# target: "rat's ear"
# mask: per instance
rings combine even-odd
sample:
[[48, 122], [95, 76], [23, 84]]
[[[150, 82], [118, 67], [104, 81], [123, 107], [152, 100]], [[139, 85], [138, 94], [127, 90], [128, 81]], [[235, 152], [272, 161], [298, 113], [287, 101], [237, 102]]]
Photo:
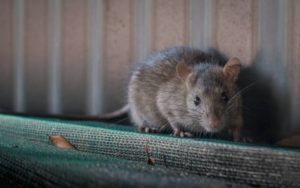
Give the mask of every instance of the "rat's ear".
[[227, 79], [232, 80], [232, 81], [236, 81], [240, 72], [241, 66], [240, 60], [238, 58], [234, 57], [232, 58], [230, 58], [224, 66], [223, 69], [223, 74], [226, 80]]
[[176, 72], [178, 77], [185, 81], [188, 76], [191, 72], [190, 68], [188, 67], [186, 63], [180, 62], [182, 63], [178, 63], [176, 67]]

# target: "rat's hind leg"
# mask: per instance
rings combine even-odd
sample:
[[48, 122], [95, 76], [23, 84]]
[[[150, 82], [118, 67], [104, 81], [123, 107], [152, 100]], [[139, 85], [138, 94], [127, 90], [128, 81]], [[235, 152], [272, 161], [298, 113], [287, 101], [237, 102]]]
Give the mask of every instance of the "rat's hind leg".
[[143, 118], [142, 120], [142, 115], [139, 113], [133, 108], [131, 108], [131, 114], [130, 112], [131, 120], [134, 124], [135, 125], [136, 125], [138, 130], [142, 132], [145, 128], [145, 124]]
[[148, 133], [156, 133], [160, 132], [160, 130], [154, 126], [151, 126], [148, 122], [144, 117], [143, 114], [140, 113], [135, 110], [131, 110], [131, 119], [133, 123], [137, 126], [138, 131]]

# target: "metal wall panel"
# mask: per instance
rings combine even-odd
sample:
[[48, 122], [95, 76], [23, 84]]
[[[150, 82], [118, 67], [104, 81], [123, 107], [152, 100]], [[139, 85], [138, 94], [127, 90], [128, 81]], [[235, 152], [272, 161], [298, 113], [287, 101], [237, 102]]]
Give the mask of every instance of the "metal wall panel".
[[215, 47], [230, 57], [238, 56], [246, 67], [253, 67], [269, 81], [270, 93], [275, 97], [279, 112], [285, 112], [279, 122], [279, 130], [283, 132], [300, 131], [299, 123], [300, 111], [300, 76], [298, 72], [300, 67], [300, 4], [298, 0], [281, 1], [277, 0], [255, 0], [251, 1], [217, 0], [101, 0], [24, 0], [0, 0], [0, 69], [0, 108], [13, 109], [21, 111], [48, 113], [85, 114], [95, 115], [114, 110], [126, 103], [126, 86], [129, 76], [128, 72], [133, 64], [144, 58], [149, 54], [162, 48], [179, 45], [187, 45], [203, 48]]
[[134, 58], [133, 55], [133, 38], [134, 30], [133, 25], [134, 21], [133, 0], [109, 0], [105, 2], [104, 19], [105, 23], [104, 30], [104, 68], [103, 72], [104, 76], [103, 99], [104, 105], [104, 111], [108, 112], [113, 110], [119, 107], [125, 102], [126, 94], [126, 85], [129, 74], [128, 73], [130, 64], [131, 64]]
[[61, 59], [62, 65], [62, 105], [64, 113], [68, 113], [77, 114], [85, 112], [86, 94], [86, 79], [87, 71], [86, 73], [87, 65], [87, 49], [86, 51], [87, 43], [87, 20], [86, 18], [87, 14], [86, 1], [78, 0], [65, 0], [62, 2], [61, 27], [62, 25], [61, 32], [62, 32], [61, 41], [62, 55]]
[[35, 112], [45, 111], [47, 108], [47, 68], [48, 57], [47, 48], [47, 0], [28, 0], [25, 7], [25, 22], [26, 26], [24, 32], [24, 70], [24, 74], [26, 82], [25, 86], [25, 110], [31, 112]]
[[153, 0], [152, 6], [152, 23], [151, 27], [152, 37], [152, 50], [156, 51], [168, 47], [182, 45], [187, 45], [189, 36], [188, 28], [189, 24], [188, 17], [188, 1], [184, 0]]

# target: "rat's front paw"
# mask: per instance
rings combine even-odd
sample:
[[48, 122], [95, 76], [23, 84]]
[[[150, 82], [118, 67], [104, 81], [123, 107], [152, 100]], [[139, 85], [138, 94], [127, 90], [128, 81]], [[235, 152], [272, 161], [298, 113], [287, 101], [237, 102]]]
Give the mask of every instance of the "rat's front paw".
[[191, 132], [183, 131], [182, 131], [178, 129], [175, 130], [174, 129], [172, 134], [173, 136], [186, 137], [193, 137], [193, 134]]

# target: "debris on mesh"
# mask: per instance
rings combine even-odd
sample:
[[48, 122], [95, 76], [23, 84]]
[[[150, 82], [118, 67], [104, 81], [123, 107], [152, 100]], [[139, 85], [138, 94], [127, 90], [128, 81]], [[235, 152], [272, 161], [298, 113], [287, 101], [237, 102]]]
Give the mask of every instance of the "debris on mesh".
[[59, 148], [64, 149], [75, 149], [75, 146], [72, 144], [62, 136], [60, 135], [51, 135], [50, 137], [49, 135], [49, 140], [50, 140], [52, 144]]
[[149, 147], [148, 142], [147, 142], [144, 147], [147, 158], [147, 164], [152, 165], [156, 164], [155, 163], [155, 159], [152, 157], [150, 155], [149, 151]]

